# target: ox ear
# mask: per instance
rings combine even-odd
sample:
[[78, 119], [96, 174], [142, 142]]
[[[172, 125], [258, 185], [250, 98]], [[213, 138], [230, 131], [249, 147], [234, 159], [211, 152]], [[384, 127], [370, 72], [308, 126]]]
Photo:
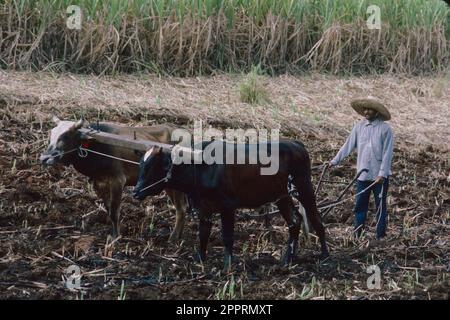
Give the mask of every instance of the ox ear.
[[155, 147], [150, 148], [145, 154], [144, 157], [143, 161], [144, 159], [144, 163], [152, 153]]
[[54, 124], [57, 124], [58, 125], [61, 120], [55, 115], [52, 116], [52, 121], [56, 123]]

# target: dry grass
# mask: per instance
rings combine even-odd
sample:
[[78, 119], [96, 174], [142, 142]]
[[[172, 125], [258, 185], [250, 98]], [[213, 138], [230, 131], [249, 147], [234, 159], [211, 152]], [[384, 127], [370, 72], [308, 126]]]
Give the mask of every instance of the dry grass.
[[[147, 71], [161, 74], [184, 75], [197, 75], [214, 73], [218, 70], [225, 71], [248, 71], [252, 65], [260, 64], [264, 69], [274, 73], [310, 70], [337, 73], [378, 73], [383, 72], [416, 73], [427, 73], [445, 69], [449, 62], [449, 41], [450, 29], [447, 18], [449, 10], [442, 1], [436, 0], [367, 1], [347, 0], [345, 6], [336, 1], [306, 1], [279, 0], [241, 1], [237, 0], [223, 1], [196, 1], [114, 1], [78, 2], [85, 14], [81, 31], [66, 29], [65, 24], [65, 1], [51, 1], [9, 0], [0, 5], [0, 65], [6, 68], [105, 73]], [[382, 20], [382, 30], [369, 30], [366, 26], [366, 9], [371, 3], [381, 6]]]
[[268, 95], [268, 93], [260, 79], [261, 71], [260, 66], [252, 67], [251, 72], [243, 79], [239, 86], [240, 96], [240, 100], [245, 103], [256, 104], [262, 104], [270, 102]]
[[102, 120], [110, 112], [130, 117], [130, 121], [142, 120], [153, 121], [150, 114], [171, 120], [175, 119], [187, 123], [195, 119], [201, 119], [209, 124], [234, 127], [281, 128], [282, 132], [306, 137], [313, 134], [337, 147], [359, 117], [349, 106], [350, 101], [355, 98], [370, 95], [377, 97], [389, 107], [393, 117], [390, 122], [396, 134], [398, 143], [409, 143], [416, 145], [428, 144], [450, 148], [450, 128], [447, 123], [450, 116], [450, 89], [447, 76], [433, 77], [379, 76], [364, 78], [353, 77], [346, 79], [320, 75], [303, 77], [283, 76], [263, 79], [271, 104], [251, 105], [240, 101], [239, 85], [246, 77], [237, 75], [189, 78], [160, 78], [156, 76], [131, 76], [105, 77], [65, 75], [49, 73], [9, 72], [0, 72], [0, 97], [10, 102], [36, 104], [41, 106], [33, 111], [41, 121], [47, 121], [49, 111], [61, 112], [71, 110], [73, 117], [88, 113], [92, 122], [98, 117]]

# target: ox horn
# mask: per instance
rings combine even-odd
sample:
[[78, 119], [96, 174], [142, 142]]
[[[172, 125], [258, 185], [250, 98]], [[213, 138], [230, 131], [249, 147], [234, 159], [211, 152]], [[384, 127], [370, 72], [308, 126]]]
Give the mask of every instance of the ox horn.
[[84, 119], [80, 119], [74, 126], [75, 131], [76, 130], [80, 129], [84, 125], [85, 121]]

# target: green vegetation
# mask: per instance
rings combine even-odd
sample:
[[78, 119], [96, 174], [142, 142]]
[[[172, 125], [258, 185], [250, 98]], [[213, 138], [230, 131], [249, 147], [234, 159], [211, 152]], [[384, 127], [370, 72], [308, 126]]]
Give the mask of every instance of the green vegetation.
[[[27, 68], [66, 71], [103, 73], [149, 71], [167, 74], [188, 75], [210, 73], [216, 70], [248, 72], [253, 64], [273, 73], [315, 70], [336, 73], [371, 73], [390, 72], [423, 73], [443, 70], [449, 63], [450, 34], [449, 7], [441, 0], [348, 0], [342, 1], [326, 0], [117, 0], [2, 0], [0, 4], [0, 65], [4, 68]], [[81, 30], [71, 30], [66, 27], [67, 6], [77, 4], [83, 12]], [[371, 30], [366, 27], [368, 5], [379, 5], [381, 12], [381, 30]]]
[[253, 104], [260, 104], [264, 103], [269, 102], [269, 96], [268, 92], [264, 87], [259, 77], [262, 73], [260, 66], [253, 66], [252, 69], [245, 79], [240, 85], [240, 100], [243, 102]]

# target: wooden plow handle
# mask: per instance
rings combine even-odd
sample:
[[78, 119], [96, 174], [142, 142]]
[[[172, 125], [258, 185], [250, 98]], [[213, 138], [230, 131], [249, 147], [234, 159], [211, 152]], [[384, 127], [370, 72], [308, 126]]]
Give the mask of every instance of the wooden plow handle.
[[321, 205], [323, 207], [327, 207], [321, 214], [322, 218], [326, 216], [335, 206], [328, 207], [329, 205], [334, 203], [338, 206], [339, 202], [350, 188], [363, 172], [367, 172], [369, 170], [367, 169], [363, 169], [359, 171], [340, 194], [337, 199], [333, 202], [324, 203], [319, 206], [318, 205], [319, 212], [321, 209]]

